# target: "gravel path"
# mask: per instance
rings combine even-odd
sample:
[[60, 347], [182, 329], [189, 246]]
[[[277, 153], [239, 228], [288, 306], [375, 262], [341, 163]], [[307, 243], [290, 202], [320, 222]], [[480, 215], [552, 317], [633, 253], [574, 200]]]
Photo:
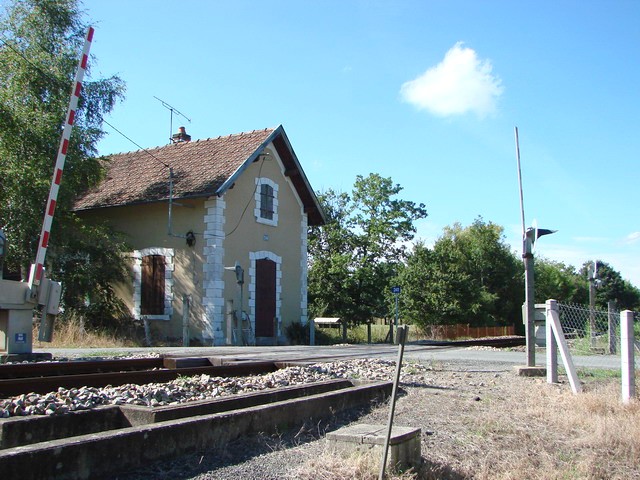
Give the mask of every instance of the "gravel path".
[[[279, 435], [254, 435], [240, 439], [227, 445], [222, 449], [210, 450], [187, 455], [168, 461], [160, 462], [143, 469], [117, 476], [121, 480], [181, 479], [208, 480], [297, 479], [302, 475], [301, 465], [323, 455], [327, 446], [324, 437], [325, 433], [355, 421], [362, 423], [386, 424], [388, 416], [388, 403], [365, 410], [353, 411], [334, 418], [328, 423], [301, 426], [300, 431], [284, 432]], [[401, 380], [402, 390], [396, 409], [395, 424], [420, 427], [422, 431], [423, 457], [427, 446], [436, 438], [447, 435], [444, 428], [435, 435], [436, 424], [432, 423], [438, 412], [438, 405], [443, 402], [459, 401], [464, 407], [473, 408], [488, 394], [495, 395], [498, 389], [511, 384], [517, 379], [510, 364], [481, 364], [458, 362], [449, 362], [434, 364], [405, 363]], [[361, 361], [351, 365], [354, 375], [362, 378], [371, 377], [391, 379], [395, 368], [394, 361]], [[350, 362], [339, 362], [341, 368], [348, 367]]]

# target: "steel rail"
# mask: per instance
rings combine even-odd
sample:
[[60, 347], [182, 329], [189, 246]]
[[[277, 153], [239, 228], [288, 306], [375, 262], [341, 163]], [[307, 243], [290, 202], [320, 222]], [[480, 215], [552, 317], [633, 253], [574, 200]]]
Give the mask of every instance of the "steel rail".
[[96, 373], [86, 374], [54, 376], [33, 378], [0, 379], [0, 398], [30, 393], [48, 393], [63, 388], [69, 389], [73, 388], [92, 387], [118, 386], [129, 384], [163, 383], [174, 380], [180, 376], [190, 376], [206, 374], [212, 376], [247, 376], [272, 372], [278, 369], [274, 362], [252, 362], [247, 364], [237, 365], [201, 367], [120, 372]]
[[156, 358], [117, 359], [99, 360], [93, 360], [31, 363], [9, 364], [0, 364], [0, 379], [7, 379], [69, 375], [74, 374], [83, 374], [141, 370], [147, 370], [155, 368], [163, 368], [163, 358]]

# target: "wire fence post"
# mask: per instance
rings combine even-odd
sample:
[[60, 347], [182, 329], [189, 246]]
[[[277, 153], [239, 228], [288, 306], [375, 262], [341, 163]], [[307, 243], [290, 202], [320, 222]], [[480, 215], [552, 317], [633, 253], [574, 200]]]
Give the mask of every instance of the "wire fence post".
[[616, 307], [616, 302], [612, 301], [608, 301], [608, 328], [609, 354], [616, 354], [617, 350], [616, 340], [617, 338], [617, 328]]
[[546, 351], [547, 373], [547, 383], [558, 383], [558, 364], [557, 357], [558, 345], [553, 331], [550, 311], [558, 311], [558, 306], [556, 300], [550, 299], [546, 301], [546, 320], [545, 324], [546, 338]]
[[622, 383], [622, 400], [625, 404], [630, 403], [631, 399], [635, 397], [635, 363], [633, 319], [633, 311], [626, 310], [620, 313], [621, 331], [621, 361]]
[[398, 327], [396, 334], [399, 347], [396, 369], [391, 398], [391, 404], [387, 428], [387, 432], [383, 449], [383, 456], [380, 469], [379, 480], [383, 480], [384, 478], [390, 440], [392, 432], [393, 422], [398, 384], [399, 384], [403, 356], [405, 343], [407, 336], [408, 326], [403, 325]]

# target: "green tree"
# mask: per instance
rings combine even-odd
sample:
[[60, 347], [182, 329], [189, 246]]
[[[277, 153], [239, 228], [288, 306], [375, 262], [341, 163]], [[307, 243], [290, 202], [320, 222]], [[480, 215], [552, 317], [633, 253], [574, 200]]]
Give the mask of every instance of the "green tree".
[[536, 303], [543, 303], [550, 299], [554, 299], [561, 303], [569, 303], [584, 304], [588, 303], [588, 288], [585, 278], [581, 277], [573, 266], [539, 257], [535, 259], [534, 269], [535, 291], [535, 299]]
[[458, 323], [469, 317], [469, 312], [477, 311], [480, 305], [479, 299], [480, 293], [469, 274], [463, 270], [462, 265], [458, 260], [456, 252], [451, 249], [440, 248], [437, 252], [427, 247], [421, 243], [417, 243], [408, 258], [405, 268], [401, 268], [398, 279], [402, 288], [401, 299], [401, 311], [403, 319], [408, 322], [422, 326]]
[[[76, 0], [15, 0], [0, 17], [0, 206], [0, 225], [9, 239], [8, 266], [25, 274], [30, 264], [34, 262], [47, 197], [76, 69], [88, 26], [83, 22]], [[89, 226], [82, 223], [71, 210], [73, 200], [77, 195], [98, 182], [104, 173], [101, 163], [96, 157], [96, 144], [103, 135], [102, 119], [124, 95], [124, 83], [117, 76], [91, 80], [90, 71], [87, 71], [71, 137], [52, 230], [47, 259], [48, 274], [64, 283], [66, 306], [79, 308], [87, 297], [97, 302], [108, 299], [110, 282], [125, 275], [123, 260], [117, 253], [126, 248], [121, 238], [99, 225]], [[86, 263], [92, 266], [85, 275], [81, 266]]]
[[414, 222], [427, 216], [424, 205], [397, 198], [402, 190], [401, 186], [377, 174], [371, 174], [367, 177], [357, 176], [351, 195], [330, 190], [318, 196], [327, 217], [327, 224], [321, 227], [311, 227], [309, 233], [309, 312], [312, 317], [330, 315], [338, 316], [356, 324], [370, 321], [373, 317], [389, 317], [388, 291], [399, 266], [406, 256], [407, 244], [415, 234]]
[[[597, 280], [596, 297], [595, 301], [597, 308], [606, 310], [609, 301], [615, 301], [618, 309], [623, 310], [627, 309], [636, 311], [640, 310], [640, 290], [628, 281], [623, 279], [620, 273], [609, 264], [601, 260], [597, 260]], [[588, 279], [593, 262], [587, 261], [583, 265], [579, 273], [580, 277], [584, 281], [588, 290]], [[589, 301], [587, 295], [586, 304]]]
[[422, 245], [417, 245], [407, 262], [407, 267], [401, 273], [403, 313], [407, 318], [420, 325], [467, 323], [474, 325], [501, 325], [514, 323], [521, 318], [521, 307], [523, 299], [522, 264], [511, 251], [504, 238], [502, 227], [478, 218], [468, 227], [464, 228], [458, 223], [446, 228], [431, 250]]

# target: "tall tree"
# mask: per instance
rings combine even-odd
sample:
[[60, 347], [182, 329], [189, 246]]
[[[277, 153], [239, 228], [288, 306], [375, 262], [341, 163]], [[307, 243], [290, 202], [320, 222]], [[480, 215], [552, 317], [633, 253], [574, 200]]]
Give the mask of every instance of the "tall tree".
[[[601, 260], [597, 260], [597, 283], [595, 303], [597, 307], [606, 310], [609, 301], [615, 301], [618, 309], [640, 310], [640, 289], [634, 286], [628, 281], [623, 279], [620, 273], [609, 264]], [[583, 265], [579, 272], [580, 278], [584, 281], [588, 288], [588, 280], [593, 263], [592, 261], [587, 261]], [[588, 295], [586, 301], [588, 304]]]
[[442, 244], [437, 251], [430, 249], [421, 243], [416, 244], [412, 252], [409, 256], [405, 267], [400, 270], [398, 280], [402, 288], [401, 298], [401, 311], [403, 319], [409, 323], [421, 326], [451, 324], [467, 322], [469, 317], [477, 313], [481, 305], [481, 292], [469, 274], [465, 272], [456, 252], [448, 241], [445, 249]]
[[[0, 206], [0, 225], [9, 239], [8, 266], [25, 271], [34, 260], [47, 197], [76, 68], [87, 27], [81, 16], [77, 0], [15, 0], [0, 17]], [[122, 260], [117, 253], [125, 248], [123, 240], [98, 224], [91, 227], [82, 223], [71, 211], [73, 199], [81, 192], [97, 183], [104, 173], [101, 163], [96, 157], [96, 144], [104, 134], [102, 127], [103, 116], [111, 110], [124, 93], [124, 83], [116, 75], [106, 79], [91, 79], [89, 65], [72, 132], [52, 230], [47, 266], [50, 276], [63, 281], [67, 303], [71, 306], [83, 305], [85, 297], [102, 298], [109, 282], [124, 275]], [[84, 282], [77, 281], [80, 274], [76, 268], [79, 259], [92, 265], [91, 272]]]
[[402, 190], [401, 186], [377, 174], [371, 174], [367, 177], [357, 176], [351, 195], [330, 190], [318, 196], [328, 219], [325, 227], [311, 227], [309, 234], [309, 295], [311, 316], [336, 315], [356, 324], [369, 321], [374, 317], [388, 317], [389, 309], [386, 294], [400, 264], [405, 258], [407, 244], [415, 234], [415, 221], [427, 216], [424, 205], [397, 198]]
[[505, 241], [502, 227], [478, 218], [467, 228], [457, 223], [444, 229], [442, 236], [437, 240], [431, 250], [422, 245], [417, 245], [408, 260], [406, 268], [401, 273], [403, 307], [408, 318], [420, 325], [456, 323], [467, 323], [475, 325], [511, 324], [519, 321], [523, 295], [522, 282], [522, 266]]
[[579, 275], [579, 274], [573, 266], [539, 257], [535, 259], [535, 297], [536, 303], [543, 303], [550, 299], [554, 299], [561, 303], [588, 304], [588, 289], [586, 279]]

